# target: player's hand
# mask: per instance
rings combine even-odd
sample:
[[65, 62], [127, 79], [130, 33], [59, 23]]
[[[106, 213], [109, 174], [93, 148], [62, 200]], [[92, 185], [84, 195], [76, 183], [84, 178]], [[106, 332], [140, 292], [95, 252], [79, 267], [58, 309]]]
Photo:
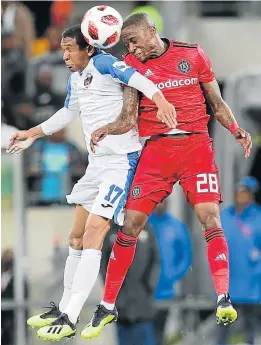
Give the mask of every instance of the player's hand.
[[8, 146], [8, 148], [6, 152], [12, 154], [17, 153], [17, 154], [23, 151], [32, 145], [35, 140], [31, 137], [28, 131], [19, 131], [15, 133], [10, 137], [10, 142]]
[[233, 134], [235, 138], [239, 145], [243, 146], [245, 158], [247, 158], [250, 156], [250, 152], [252, 147], [252, 142], [250, 134], [247, 132], [242, 128], [238, 128]]
[[95, 152], [95, 149], [97, 145], [98, 147], [98, 142], [102, 140], [109, 134], [109, 130], [108, 125], [106, 125], [102, 127], [93, 132], [91, 136], [90, 147], [91, 145], [91, 151], [94, 152]]
[[164, 123], [170, 128], [176, 128], [177, 122], [176, 118], [177, 116], [176, 111], [173, 105], [166, 100], [164, 96], [161, 92], [156, 92], [153, 96], [153, 100], [157, 106], [158, 107], [157, 118], [161, 120]]
[[176, 118], [177, 116], [176, 111], [173, 105], [170, 103], [166, 101], [162, 104], [162, 105], [158, 107], [157, 117], [170, 128], [176, 128], [177, 122]]

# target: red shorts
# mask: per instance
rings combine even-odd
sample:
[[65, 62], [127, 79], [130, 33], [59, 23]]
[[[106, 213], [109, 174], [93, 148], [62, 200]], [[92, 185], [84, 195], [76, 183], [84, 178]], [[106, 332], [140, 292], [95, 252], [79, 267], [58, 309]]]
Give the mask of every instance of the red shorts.
[[130, 191], [127, 202], [126, 209], [136, 210], [150, 215], [158, 203], [162, 202], [165, 198], [171, 194], [174, 185], [178, 180], [183, 190], [188, 202], [193, 206], [196, 204], [206, 202], [213, 202], [219, 204], [221, 201], [221, 197], [217, 166], [214, 159], [215, 153], [213, 148], [212, 141], [208, 134], [193, 134], [185, 137], [179, 138], [156, 136], [148, 140], [142, 152]]

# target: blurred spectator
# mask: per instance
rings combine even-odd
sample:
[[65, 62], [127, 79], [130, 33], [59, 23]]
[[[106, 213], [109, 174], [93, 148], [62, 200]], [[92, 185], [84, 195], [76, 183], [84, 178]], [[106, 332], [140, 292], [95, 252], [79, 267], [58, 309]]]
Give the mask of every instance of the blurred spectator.
[[82, 152], [73, 144], [65, 139], [65, 130], [62, 130], [49, 137], [38, 141], [26, 152], [26, 165], [28, 180], [28, 188], [32, 193], [31, 203], [39, 205], [62, 204], [66, 203], [65, 195], [69, 193], [72, 187], [84, 174], [86, 167], [86, 161], [84, 160]]
[[34, 41], [33, 48], [33, 52], [34, 56], [38, 55], [39, 56], [49, 52], [53, 52], [60, 51], [60, 46], [61, 36], [62, 30], [55, 26], [49, 26], [46, 31], [43, 37], [41, 37]]
[[[7, 249], [2, 253], [1, 264], [1, 300], [8, 299], [14, 299], [14, 275], [13, 271], [14, 265], [14, 259], [13, 250]], [[1, 328], [1, 340], [2, 344], [7, 345], [14, 345], [14, 310], [1, 310], [1, 317], [2, 321]], [[28, 298], [28, 286], [25, 281], [25, 297]]]
[[[152, 227], [156, 236], [160, 252], [161, 271], [159, 280], [155, 294], [155, 299], [159, 302], [171, 300], [176, 296], [175, 285], [184, 277], [192, 263], [192, 247], [190, 237], [186, 227], [183, 223], [168, 212], [167, 213], [168, 203], [166, 199], [163, 203], [159, 204], [154, 212], [149, 219], [149, 223]], [[164, 334], [165, 325], [169, 314], [169, 309], [168, 305], [163, 307], [159, 307], [154, 319], [154, 323], [157, 345], [165, 345]]]
[[16, 121], [14, 113], [12, 108], [8, 97], [3, 95], [3, 91], [1, 97], [1, 123], [4, 123], [11, 126], [15, 126], [16, 125]]
[[26, 58], [30, 58], [32, 54], [32, 43], [35, 38], [35, 32], [34, 19], [32, 14], [28, 8], [23, 4], [19, 1], [2, 1], [1, 3], [2, 15], [1, 19], [2, 25], [2, 32], [4, 32], [13, 35], [16, 41], [18, 46], [23, 52]]
[[2, 96], [7, 97], [10, 103], [15, 103], [17, 96], [23, 93], [25, 86], [25, 82], [26, 60], [22, 48], [18, 46], [15, 36], [12, 32], [6, 32], [2, 31], [2, 56], [1, 63], [2, 79], [1, 83], [2, 89]]
[[21, 97], [17, 97], [16, 102], [17, 103], [12, 106], [15, 118], [17, 128], [21, 129], [22, 130], [26, 130], [32, 127], [36, 124], [35, 123], [33, 119], [34, 115], [34, 106], [33, 101], [31, 98], [24, 94], [23, 94], [19, 96]]
[[59, 95], [52, 89], [53, 81], [53, 76], [52, 69], [47, 65], [42, 65], [37, 72], [36, 79], [36, 90], [35, 95], [33, 100], [34, 106], [34, 111], [33, 122], [37, 125], [42, 122], [46, 120], [51, 116], [58, 110], [63, 107], [64, 98]]
[[[261, 248], [258, 248], [257, 244], [261, 236], [261, 207], [254, 203], [254, 195], [259, 188], [257, 180], [253, 177], [247, 176], [240, 181], [237, 186], [235, 200], [235, 205], [225, 208], [221, 214], [221, 220], [229, 246], [230, 276], [230, 290], [231, 298], [235, 305], [239, 313], [239, 321], [242, 320], [244, 324], [245, 343], [253, 345], [258, 324], [260, 328], [260, 318], [258, 322], [258, 313], [260, 312], [261, 292]], [[218, 334], [218, 344], [227, 344], [230, 328], [224, 327], [220, 327]]]
[[51, 9], [51, 19], [53, 24], [61, 29], [62, 31], [66, 29], [66, 28], [70, 23], [70, 19], [73, 7], [73, 2], [68, 0], [66, 1], [55, 0], [52, 4]]
[[36, 76], [39, 75], [39, 71], [42, 66], [48, 66], [52, 71], [53, 76], [52, 89], [58, 94], [62, 96], [66, 95], [69, 72], [66, 68], [64, 64], [63, 57], [63, 53], [60, 46], [61, 40], [61, 30], [57, 27], [51, 26], [47, 29], [46, 36], [48, 43], [46, 47], [47, 51], [43, 54], [36, 57], [31, 60], [28, 67], [26, 82], [26, 93], [32, 97], [36, 96], [35, 95], [35, 90]]
[[[119, 314], [118, 320], [116, 324], [118, 340], [118, 345], [155, 345], [155, 339], [153, 329], [153, 317], [155, 313], [155, 309], [153, 297], [159, 274], [159, 251], [153, 231], [147, 224], [139, 237], [135, 257], [133, 263], [126, 277], [118, 297], [116, 304]], [[118, 227], [114, 224], [111, 229], [104, 242], [102, 259], [101, 264], [101, 273], [105, 281], [106, 270], [114, 241], [117, 235]]]

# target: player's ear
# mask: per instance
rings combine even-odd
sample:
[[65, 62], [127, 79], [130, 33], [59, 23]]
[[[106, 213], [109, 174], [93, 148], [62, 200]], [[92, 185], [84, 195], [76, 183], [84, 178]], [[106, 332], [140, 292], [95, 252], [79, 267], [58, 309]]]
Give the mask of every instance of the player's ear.
[[155, 36], [157, 32], [156, 27], [155, 26], [151, 26], [149, 29], [150, 31], [151, 37], [155, 37]]
[[86, 47], [86, 48], [88, 55], [89, 57], [90, 55], [90, 57], [94, 55], [95, 51], [95, 47], [94, 47], [90, 45]]

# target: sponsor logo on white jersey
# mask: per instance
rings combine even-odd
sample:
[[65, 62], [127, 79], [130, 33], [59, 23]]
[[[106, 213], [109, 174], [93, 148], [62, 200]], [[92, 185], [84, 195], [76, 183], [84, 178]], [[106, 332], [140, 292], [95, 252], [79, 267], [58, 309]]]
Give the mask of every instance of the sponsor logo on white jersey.
[[174, 87], [186, 86], [198, 84], [198, 78], [186, 78], [188, 79], [172, 80], [170, 79], [166, 82], [161, 82], [155, 85], [160, 89], [162, 89]]

